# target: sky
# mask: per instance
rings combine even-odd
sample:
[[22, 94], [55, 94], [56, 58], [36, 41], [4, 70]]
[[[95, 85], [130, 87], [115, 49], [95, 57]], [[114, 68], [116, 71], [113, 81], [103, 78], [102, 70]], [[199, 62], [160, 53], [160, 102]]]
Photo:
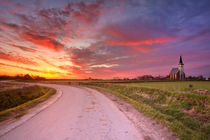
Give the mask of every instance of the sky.
[[182, 55], [186, 75], [199, 76], [197, 75], [210, 76], [210, 0], [0, 0], [0, 75], [7, 75], [14, 76], [18, 74], [28, 74], [50, 78], [66, 79], [70, 78], [75, 79], [89, 78], [87, 77], [108, 79], [116, 77], [123, 78], [132, 78], [143, 75], [164, 76], [168, 75], [171, 69], [179, 64], [179, 56]]

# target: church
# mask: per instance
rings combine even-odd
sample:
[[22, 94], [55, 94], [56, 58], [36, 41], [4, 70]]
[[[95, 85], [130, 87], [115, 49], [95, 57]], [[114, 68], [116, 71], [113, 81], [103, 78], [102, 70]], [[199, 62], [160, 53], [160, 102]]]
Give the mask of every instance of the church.
[[178, 68], [172, 68], [172, 70], [170, 72], [169, 76], [171, 80], [184, 80], [185, 79], [185, 75], [183, 66], [184, 66], [182, 59], [182, 56], [180, 56], [179, 65], [178, 63]]

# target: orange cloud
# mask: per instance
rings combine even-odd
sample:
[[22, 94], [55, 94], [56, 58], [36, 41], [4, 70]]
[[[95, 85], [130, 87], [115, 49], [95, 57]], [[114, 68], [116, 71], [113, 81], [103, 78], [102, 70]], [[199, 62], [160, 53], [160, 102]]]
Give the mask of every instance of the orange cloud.
[[80, 74], [85, 73], [83, 71], [73, 66], [70, 66], [66, 65], [64, 66], [59, 66], [59, 68], [67, 71], [72, 73], [73, 74]]
[[9, 61], [19, 63], [30, 65], [36, 65], [38, 64], [34, 61], [29, 60], [28, 58], [17, 56], [13, 56], [12, 54], [8, 54], [3, 52], [0, 52], [0, 59]]
[[12, 65], [3, 63], [0, 63], [0, 65], [5, 66], [13, 67], [16, 68], [23, 69], [28, 71], [39, 72], [43, 72], [35, 69], [27, 68], [19, 66]]
[[[41, 76], [48, 78], [51, 78], [56, 77], [60, 75], [63, 75], [64, 73], [53, 71], [45, 71], [29, 68], [20, 66], [8, 64], [2, 63], [0, 61], [0, 65], [3, 66], [15, 68], [28, 71], [30, 74], [30, 72], [34, 72]], [[16, 74], [19, 74], [21, 73], [18, 73], [18, 70]], [[14, 72], [13, 75], [15, 74]]]
[[40, 56], [36, 58], [38, 59], [53, 67], [58, 67], [46, 59], [41, 56]]

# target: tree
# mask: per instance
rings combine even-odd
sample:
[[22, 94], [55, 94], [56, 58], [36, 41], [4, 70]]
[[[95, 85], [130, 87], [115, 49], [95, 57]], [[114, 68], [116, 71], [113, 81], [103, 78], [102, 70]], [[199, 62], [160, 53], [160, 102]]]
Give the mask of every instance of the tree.
[[23, 79], [28, 80], [34, 79], [28, 74], [27, 74], [23, 76]]

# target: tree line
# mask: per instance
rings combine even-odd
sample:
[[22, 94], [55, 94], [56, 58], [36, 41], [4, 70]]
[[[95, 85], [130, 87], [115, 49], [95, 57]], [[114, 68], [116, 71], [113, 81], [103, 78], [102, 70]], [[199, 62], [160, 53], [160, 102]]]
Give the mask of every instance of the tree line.
[[14, 76], [8, 76], [4, 75], [0, 76], [0, 80], [45, 80], [46, 78], [38, 76], [34, 76], [27, 74], [24, 75], [22, 74]]

